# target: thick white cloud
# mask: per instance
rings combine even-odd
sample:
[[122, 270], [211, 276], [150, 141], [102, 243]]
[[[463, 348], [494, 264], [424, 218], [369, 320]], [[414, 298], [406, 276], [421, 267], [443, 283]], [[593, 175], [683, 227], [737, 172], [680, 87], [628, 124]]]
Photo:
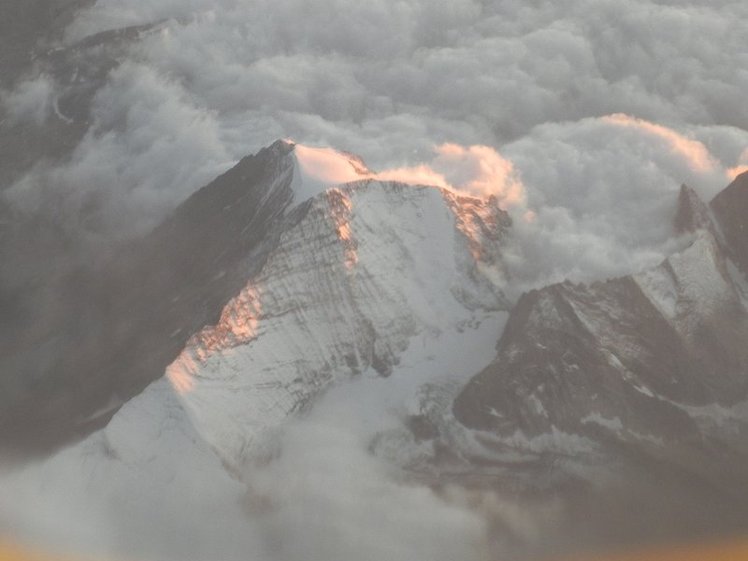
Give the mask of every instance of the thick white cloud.
[[707, 200], [728, 182], [729, 171], [714, 158], [703, 143], [664, 126], [619, 114], [571, 122], [547, 124], [536, 127], [525, 137], [505, 146], [503, 151], [520, 172], [527, 194], [528, 220], [515, 220], [515, 252], [511, 259], [519, 291], [568, 278], [578, 281], [586, 281], [622, 275], [658, 264], [675, 246], [672, 227], [679, 187], [684, 183], [693, 187]]
[[367, 448], [374, 427], [391, 425], [397, 421], [384, 404], [389, 393], [386, 380], [359, 379], [332, 389], [316, 406], [312, 414], [287, 428], [282, 443], [282, 454], [265, 468], [252, 471], [250, 481], [255, 506], [266, 501], [267, 508], [252, 512], [262, 544], [270, 560], [298, 561], [325, 560], [410, 561], [414, 559], [482, 561], [489, 559], [486, 521], [454, 497], [442, 498], [426, 485], [407, 481], [403, 473], [370, 453]]
[[81, 218], [81, 210], [92, 205], [101, 208], [101, 212], [91, 218], [99, 223], [86, 226], [94, 232], [130, 234], [151, 226], [179, 201], [229, 167], [233, 162], [222, 141], [219, 126], [211, 112], [192, 103], [180, 83], [158, 77], [154, 70], [144, 65], [126, 62], [112, 73], [109, 81], [95, 97], [93, 107], [93, 126], [74, 151], [69, 163], [51, 167], [42, 162], [30, 173], [4, 194], [6, 198], [21, 207], [46, 208], [49, 212], [70, 217], [70, 228], [77, 228], [76, 218]]
[[[38, 544], [41, 548], [85, 558], [215, 561], [412, 561], [419, 558], [434, 561], [489, 561], [489, 524], [457, 489], [445, 495], [409, 477], [400, 469], [369, 452], [373, 437], [397, 426], [417, 401], [415, 393], [425, 377], [442, 379], [453, 372], [417, 361], [386, 380], [372, 371], [329, 389], [305, 415], [287, 423], [278, 440], [278, 450], [271, 461], [251, 464], [230, 476], [188, 425], [183, 411], [169, 409], [173, 402], [163, 396], [164, 386], [144, 399], [155, 399], [166, 420], [158, 423], [148, 418], [155, 414], [142, 399], [128, 418], [116, 420], [107, 431], [61, 453], [48, 464], [38, 463], [23, 471], [6, 473], [0, 463], [0, 523], [7, 537]], [[419, 350], [430, 355], [438, 349]], [[114, 446], [105, 454], [101, 447]]]
[[736, 176], [747, 171], [748, 171], [748, 148], [742, 152], [739, 158], [738, 163], [735, 167], [729, 169], [727, 173], [731, 176]]
[[[433, 147], [449, 143], [465, 146], [485, 145], [516, 158], [515, 171], [530, 178], [542, 172], [548, 181], [581, 181], [587, 175], [605, 174], [605, 164], [589, 154], [581, 156], [591, 170], [574, 172], [563, 159], [530, 162], [516, 151], [521, 147], [569, 144], [568, 131], [575, 130], [573, 144], [597, 147], [590, 119], [621, 113], [666, 127], [704, 144], [717, 168], [736, 168], [748, 143], [748, 113], [741, 93], [748, 89], [746, 57], [748, 6], [741, 2], [654, 2], [647, 0], [584, 2], [565, 0], [558, 2], [428, 2], [424, 0], [356, 2], [337, 0], [318, 2], [254, 0], [171, 0], [157, 3], [140, 0], [101, 0], [80, 15], [68, 30], [69, 42], [102, 30], [157, 21], [164, 22], [130, 48], [129, 62], [113, 72], [96, 98], [92, 129], [67, 167], [34, 174], [23, 185], [44, 183], [49, 190], [100, 190], [116, 209], [101, 220], [116, 231], [123, 206], [146, 216], [148, 224], [231, 163], [282, 136], [313, 145], [327, 145], [361, 154], [374, 170], [405, 168], [432, 162]], [[612, 169], [606, 180], [618, 193], [631, 188], [631, 180], [681, 183], [693, 175], [620, 139], [619, 161], [643, 170], [638, 177], [625, 177]], [[8, 95], [15, 114], [37, 120], [48, 112], [48, 90], [37, 80]], [[726, 181], [721, 176], [702, 190], [712, 192]], [[634, 132], [646, 137], [654, 132], [639, 126]], [[644, 173], [654, 165], [661, 173]], [[649, 183], [634, 188], [655, 189]], [[22, 92], [32, 87], [35, 97]], [[632, 134], [619, 130], [622, 139]]]
[[[42, 163], [5, 194], [11, 201], [66, 217], [71, 228], [119, 238], [147, 229], [184, 198], [244, 156], [280, 138], [358, 153], [383, 177], [453, 185], [473, 193], [495, 192], [515, 218], [515, 236], [507, 257], [518, 292], [564, 278], [591, 280], [625, 274], [656, 263], [673, 247], [670, 227], [678, 186], [687, 182], [707, 199], [748, 166], [748, 59], [748, 4], [741, 1], [566, 0], [533, 2], [464, 0], [437, 2], [421, 0], [355, 2], [348, 0], [301, 1], [241, 0], [99, 0], [68, 28], [69, 43], [100, 31], [149, 22], [162, 22], [133, 43], [94, 98], [90, 130], [67, 163], [51, 167]], [[54, 81], [45, 76], [31, 77], [1, 98], [8, 118], [39, 124], [55, 112]]]

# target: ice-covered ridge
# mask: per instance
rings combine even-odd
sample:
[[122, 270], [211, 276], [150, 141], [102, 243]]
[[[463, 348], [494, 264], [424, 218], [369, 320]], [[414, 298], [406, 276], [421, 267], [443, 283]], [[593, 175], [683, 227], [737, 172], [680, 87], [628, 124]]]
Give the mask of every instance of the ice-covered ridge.
[[634, 280], [648, 298], [670, 323], [686, 338], [698, 337], [700, 323], [726, 310], [738, 310], [742, 305], [739, 294], [729, 274], [728, 262], [720, 250], [717, 242], [709, 230], [703, 229], [698, 231], [692, 244], [684, 250], [671, 256], [660, 266], [633, 276]]
[[[451, 193], [456, 197], [471, 196], [481, 199], [491, 197], [502, 209], [520, 203], [524, 198], [524, 187], [515, 175], [511, 164], [489, 147], [477, 146], [466, 148], [450, 144], [433, 147], [439, 158], [433, 162], [383, 169], [376, 171], [369, 169], [361, 157], [353, 154], [325, 147], [313, 147], [286, 141], [277, 141], [289, 148], [294, 164], [294, 179], [292, 184], [295, 206], [333, 187], [364, 180], [398, 183], [417, 187], [422, 186], [436, 187]], [[448, 173], [451, 168], [462, 170], [461, 173]]]

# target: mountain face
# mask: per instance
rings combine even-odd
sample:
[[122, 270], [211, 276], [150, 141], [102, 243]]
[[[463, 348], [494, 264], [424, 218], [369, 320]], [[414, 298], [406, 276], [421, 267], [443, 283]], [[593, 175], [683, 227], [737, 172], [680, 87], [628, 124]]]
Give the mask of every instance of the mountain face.
[[[675, 226], [688, 245], [652, 270], [587, 286], [566, 282], [526, 293], [513, 309], [497, 348], [497, 358], [469, 382], [454, 402], [453, 413], [461, 423], [479, 431], [486, 445], [502, 451], [513, 450], [528, 461], [547, 466], [563, 479], [579, 479], [579, 470], [602, 470], [624, 480], [653, 478], [652, 502], [668, 502], [666, 488], [679, 497], [681, 520], [689, 519], [695, 533], [728, 526], [746, 518], [745, 502], [748, 416], [748, 307], [748, 285], [740, 271], [747, 257], [743, 227], [747, 177], [741, 176], [711, 203], [712, 212], [689, 188], [682, 188]], [[660, 508], [652, 515], [641, 514], [641, 525], [659, 528]]]
[[23, 450], [31, 446], [46, 448], [108, 420], [117, 407], [162, 375], [192, 335], [206, 325], [216, 322], [224, 305], [238, 292], [249, 276], [261, 267], [268, 252], [278, 239], [280, 225], [299, 220], [305, 208], [286, 214], [294, 195], [291, 185], [295, 163], [290, 145], [280, 142], [243, 161], [187, 200], [167, 220], [146, 237], [124, 245], [105, 258], [53, 277], [38, 298], [50, 300], [49, 305], [27, 304], [22, 297], [14, 315], [4, 318], [9, 325], [0, 356], [0, 370], [4, 373], [0, 412], [0, 440], [4, 446]]
[[[483, 201], [442, 191], [416, 189], [370, 180], [324, 195], [325, 207], [309, 202], [329, 185], [304, 171], [305, 162], [321, 155], [300, 147], [305, 156], [300, 162], [292, 144], [279, 142], [241, 163], [184, 202], [173, 215], [146, 237], [121, 248], [109, 260], [95, 267], [75, 270], [50, 287], [51, 294], [65, 296], [43, 319], [31, 318], [28, 329], [16, 329], [6, 340], [0, 359], [3, 371], [15, 374], [3, 380], [0, 441], [6, 446], [23, 449], [32, 441], [43, 448], [105, 423], [117, 407], [161, 375], [195, 333], [232, 313], [222, 309], [241, 289], [240, 299], [256, 289], [246, 287], [247, 280], [262, 272], [260, 283], [283, 287], [301, 266], [299, 283], [307, 288], [306, 298], [325, 298], [328, 308], [352, 298], [373, 300], [399, 303], [399, 309], [407, 310], [410, 301], [422, 307], [412, 283], [433, 281], [446, 274], [435, 268], [436, 258], [417, 266], [427, 268], [407, 275], [389, 268], [410, 255], [427, 255], [446, 249], [429, 245], [436, 239], [447, 245], [454, 230], [464, 246], [455, 256], [461, 276], [445, 277], [446, 286], [466, 307], [508, 307], [500, 289], [502, 270], [498, 245], [509, 224], [508, 216], [498, 209], [495, 200]], [[325, 378], [342, 363], [353, 372], [373, 365], [382, 375], [390, 372], [397, 349], [403, 350], [407, 336], [418, 332], [417, 317], [407, 313], [398, 319], [388, 307], [345, 319], [351, 323], [337, 326], [331, 311], [318, 318], [318, 335], [341, 346], [335, 356], [324, 356], [307, 368], [326, 372], [314, 374]], [[385, 216], [368, 218], [373, 224], [362, 224], [367, 242], [359, 252], [355, 218], [364, 213], [350, 211], [360, 198], [362, 206], [384, 207], [392, 217], [412, 208], [411, 216], [400, 216], [404, 224], [424, 224], [419, 252], [399, 241], [399, 223], [383, 224]], [[385, 227], [391, 232], [387, 243], [381, 241], [370, 250], [381, 253], [378, 263], [358, 263], [359, 255]], [[280, 295], [268, 297], [279, 306], [273, 313], [308, 313], [293, 299], [284, 302]], [[268, 256], [289, 245], [299, 256], [282, 265], [277, 257], [266, 266]], [[363, 177], [359, 161], [340, 155], [335, 157], [351, 170], [347, 178]], [[319, 284], [306, 277], [328, 270], [349, 276]], [[408, 278], [410, 294], [393, 293], [401, 289], [379, 284], [389, 274], [401, 284]], [[343, 243], [343, 253], [321, 253], [318, 247]], [[370, 278], [351, 273], [367, 266], [373, 271]], [[198, 340], [188, 346], [201, 355], [207, 351]], [[310, 341], [300, 341], [294, 351], [300, 355]], [[398, 341], [390, 341], [384, 332], [392, 329]], [[346, 341], [347, 333], [355, 333], [354, 341]], [[202, 341], [216, 336], [202, 332]], [[264, 277], [277, 266], [273, 279]], [[317, 220], [304, 220], [310, 212]], [[310, 225], [323, 223], [323, 230]]]
[[[183, 510], [192, 504], [185, 490], [207, 476], [215, 493], [201, 499], [200, 507], [215, 513], [235, 539], [243, 532], [241, 498], [247, 491], [242, 472], [274, 456], [277, 435], [292, 417], [305, 413], [331, 385], [356, 378], [385, 379], [394, 386], [394, 402], [404, 401], [423, 384], [467, 375], [449, 370], [461, 364], [470, 374], [491, 361], [493, 344], [509, 306], [502, 289], [507, 280], [500, 250], [512, 221], [493, 198], [479, 199], [437, 188], [376, 181], [360, 161], [333, 151], [318, 151], [280, 141], [237, 166], [183, 204], [170, 219], [132, 250], [132, 262], [120, 259], [112, 274], [122, 295], [138, 275], [151, 297], [145, 304], [126, 299], [111, 306], [113, 316], [126, 316], [142, 330], [106, 331], [91, 346], [105, 345], [106, 353], [96, 356], [97, 364], [134, 357], [106, 368], [100, 383], [108, 388], [130, 383], [118, 396], [133, 392], [144, 375], [164, 367], [167, 373], [124, 404], [102, 429], [3, 483], [6, 504], [34, 503], [37, 482], [60, 493], [59, 503], [104, 509], [104, 518], [136, 535], [152, 531], [137, 524], [151, 511]], [[346, 171], [345, 177], [368, 177], [334, 187], [313, 172], [312, 160], [323, 158]], [[176, 533], [190, 534], [178, 519], [165, 525]], [[32, 512], [17, 531], [22, 534], [34, 525]], [[107, 498], [95, 507], [88, 505], [91, 494]], [[215, 320], [209, 316], [233, 290]], [[182, 348], [168, 366], [162, 365], [176, 348]]]
[[458, 196], [444, 190], [368, 180], [330, 189], [311, 200], [302, 220], [284, 232], [262, 268], [224, 310], [218, 323], [197, 333], [166, 372], [202, 435], [227, 462], [242, 464], [248, 455], [252, 456], [265, 433], [279, 426], [288, 415], [303, 411], [328, 384], [367, 372], [389, 377], [415, 336], [439, 338], [442, 331], [472, 321], [482, 313], [509, 308], [501, 289], [503, 274], [499, 249], [509, 219], [493, 202]]
[[512, 432], [518, 429], [534, 435], [555, 427], [572, 432], [597, 418], [623, 425], [631, 438], [671, 439], [690, 433], [695, 427], [685, 409], [719, 404], [728, 407], [745, 400], [748, 389], [748, 353], [741, 343], [748, 337], [748, 320], [742, 287], [711, 233], [701, 230], [687, 249], [670, 257], [655, 270], [588, 286], [566, 282], [526, 294], [516, 306], [501, 341], [497, 361], [468, 387], [456, 404], [457, 416], [471, 426], [501, 430], [503, 424]]
[[725, 242], [731, 257], [744, 273], [748, 275], [748, 236], [745, 216], [748, 209], [748, 173], [743, 173], [737, 177], [735, 181], [711, 201], [710, 206], [716, 216], [725, 238]]
[[[235, 543], [237, 559], [245, 554], [247, 508], [265, 504], [252, 487], [252, 472], [277, 460], [282, 433], [347, 381], [362, 381], [378, 389], [355, 402], [369, 452], [437, 488], [446, 483], [515, 499], [550, 548], [636, 536], [672, 536], [744, 527], [748, 420], [748, 284], [745, 279], [748, 243], [743, 228], [748, 202], [748, 175], [741, 176], [707, 206], [686, 186], [681, 190], [674, 226], [683, 248], [651, 270], [588, 285], [566, 282], [531, 291], [512, 304], [504, 294], [512, 279], [502, 254], [512, 235], [511, 220], [493, 198], [466, 197], [445, 189], [378, 180], [358, 157], [279, 141], [238, 165], [193, 195], [149, 235], [116, 249], [103, 261], [73, 270], [55, 281], [50, 293], [66, 295], [52, 314], [13, 333], [0, 355], [2, 371], [20, 373], [3, 381], [0, 442], [13, 449], [32, 439], [44, 451], [75, 438], [80, 441], [0, 479], [1, 505], [36, 504], [43, 496], [65, 512], [88, 511], [125, 535], [154, 537], [116, 550], [129, 555], [214, 555], [193, 529], [201, 517], [180, 515], [195, 509], [209, 513], [226, 543]], [[11, 512], [0, 507], [0, 522], [12, 519], [19, 535], [43, 535], [56, 544], [67, 539], [31, 507]], [[520, 553], [547, 553], [530, 534], [500, 519], [490, 531], [512, 541]], [[159, 532], [180, 537], [163, 551], [151, 550]], [[91, 516], [82, 518], [79, 532], [100, 531]], [[151, 528], [153, 512], [164, 522]], [[549, 511], [562, 513], [545, 523]]]

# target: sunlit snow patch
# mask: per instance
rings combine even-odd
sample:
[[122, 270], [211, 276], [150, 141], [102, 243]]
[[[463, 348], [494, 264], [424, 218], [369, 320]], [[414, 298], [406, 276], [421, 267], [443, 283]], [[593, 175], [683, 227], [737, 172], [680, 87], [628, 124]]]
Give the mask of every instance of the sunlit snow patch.
[[331, 187], [355, 181], [374, 177], [374, 175], [358, 157], [328, 148], [317, 148], [296, 144], [293, 152], [296, 163], [296, 171], [294, 175], [293, 188], [296, 203], [300, 203], [315, 196]]

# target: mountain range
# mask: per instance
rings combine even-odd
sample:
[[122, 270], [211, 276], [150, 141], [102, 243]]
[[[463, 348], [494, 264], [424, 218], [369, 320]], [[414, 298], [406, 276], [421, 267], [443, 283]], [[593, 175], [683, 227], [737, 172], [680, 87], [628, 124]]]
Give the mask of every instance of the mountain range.
[[[8, 372], [0, 399], [0, 443], [8, 456], [37, 459], [14, 466], [0, 484], [6, 504], [33, 503], [41, 492], [69, 509], [82, 508], [123, 526], [126, 535], [150, 534], [146, 513], [164, 512], [164, 532], [182, 536], [169, 555], [200, 551], [199, 538], [189, 539], [191, 520], [168, 515], [199, 504], [232, 540], [243, 534], [242, 518], [261, 501], [252, 491], [252, 472], [282, 457], [284, 431], [313, 413], [335, 390], [357, 382], [373, 389], [353, 400], [369, 452], [436, 490], [482, 490], [519, 504], [544, 538], [532, 537], [497, 515], [490, 524], [504, 551], [521, 556], [585, 544], [691, 536], [744, 529], [747, 518], [748, 326], [748, 173], [740, 176], [707, 205], [686, 185], [674, 203], [673, 231], [680, 248], [655, 268], [591, 284], [564, 282], [529, 291], [514, 302], [509, 296], [513, 280], [504, 252], [512, 237], [512, 219], [493, 197], [475, 197], [438, 187], [378, 180], [358, 156], [280, 140], [238, 164], [187, 199], [151, 233], [123, 243], [89, 263], [78, 263], [35, 286], [21, 283], [6, 300], [17, 307], [5, 321], [0, 370]], [[26, 518], [0, 510], [21, 535], [41, 533], [53, 541], [64, 539], [30, 512]], [[37, 233], [45, 226], [9, 219], [2, 247], [17, 248], [30, 228]], [[29, 317], [23, 302], [52, 299], [41, 317]], [[152, 554], [128, 543], [127, 554]], [[210, 492], [197, 492], [208, 479]]]

